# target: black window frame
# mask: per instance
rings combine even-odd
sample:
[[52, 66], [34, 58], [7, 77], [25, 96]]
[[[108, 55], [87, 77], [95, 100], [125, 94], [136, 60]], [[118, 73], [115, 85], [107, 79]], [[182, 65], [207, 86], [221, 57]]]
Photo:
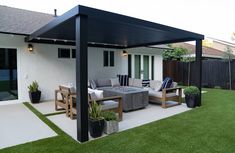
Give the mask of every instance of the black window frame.
[[72, 58], [76, 58], [76, 49], [72, 49], [72, 54], [71, 52]]
[[110, 67], [114, 67], [115, 63], [114, 65], [115, 62], [115, 60], [114, 57], [115, 59], [114, 53], [115, 55], [114, 51], [110, 51], [109, 54], [109, 65]]
[[[71, 58], [70, 48], [58, 48], [58, 58], [67, 59]], [[66, 55], [66, 54], [68, 54]], [[67, 52], [67, 53], [66, 53]]]
[[104, 50], [103, 53], [103, 65], [104, 67], [108, 67], [109, 65], [109, 51]]

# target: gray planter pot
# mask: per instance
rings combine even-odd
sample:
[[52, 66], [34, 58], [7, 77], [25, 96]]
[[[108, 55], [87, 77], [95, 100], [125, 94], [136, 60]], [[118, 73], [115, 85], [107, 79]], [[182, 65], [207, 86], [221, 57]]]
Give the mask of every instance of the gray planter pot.
[[118, 132], [119, 128], [119, 124], [118, 121], [105, 121], [104, 128], [104, 133], [108, 134], [112, 134], [113, 133]]

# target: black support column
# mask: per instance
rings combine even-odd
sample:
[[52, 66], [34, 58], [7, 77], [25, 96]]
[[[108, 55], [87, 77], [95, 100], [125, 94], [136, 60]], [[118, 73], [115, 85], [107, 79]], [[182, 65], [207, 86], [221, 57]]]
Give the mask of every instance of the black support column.
[[87, 49], [87, 16], [81, 15], [80, 15], [76, 17], [76, 81], [77, 97], [76, 101], [77, 117], [77, 140], [81, 142], [84, 142], [89, 140], [88, 133], [88, 91], [87, 87], [88, 77], [87, 65], [88, 59], [87, 61], [88, 56]]
[[195, 51], [196, 57], [196, 67], [197, 65], [195, 74], [196, 76], [196, 80], [195, 85], [199, 88], [200, 92], [200, 96], [198, 104], [198, 106], [201, 106], [201, 95], [202, 79], [202, 40], [196, 40], [196, 47]]

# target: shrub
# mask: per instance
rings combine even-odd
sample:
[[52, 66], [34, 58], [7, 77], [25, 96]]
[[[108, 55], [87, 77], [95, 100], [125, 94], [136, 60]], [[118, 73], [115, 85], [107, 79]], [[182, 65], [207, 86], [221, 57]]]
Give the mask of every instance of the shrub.
[[89, 118], [93, 120], [99, 120], [103, 119], [101, 112], [101, 106], [99, 104], [98, 105], [96, 101], [92, 101], [92, 102], [89, 108]]
[[39, 91], [39, 86], [37, 82], [38, 81], [33, 81], [32, 84], [29, 85], [28, 88], [30, 92], [35, 92]]
[[187, 95], [196, 95], [200, 93], [200, 90], [195, 86], [188, 86], [190, 87], [186, 87], [184, 90], [184, 94]]
[[118, 120], [117, 119], [117, 117], [115, 112], [111, 111], [106, 111], [102, 113], [102, 115], [106, 121]]

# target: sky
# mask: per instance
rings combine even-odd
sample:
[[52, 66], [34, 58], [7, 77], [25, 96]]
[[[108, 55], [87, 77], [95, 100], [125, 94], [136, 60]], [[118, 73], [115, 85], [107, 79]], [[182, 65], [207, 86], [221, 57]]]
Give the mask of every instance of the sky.
[[77, 5], [82, 5], [104, 10], [113, 12], [138, 18], [162, 24], [175, 27], [186, 30], [198, 33], [205, 35], [205, 36], [232, 42], [235, 43], [235, 41], [231, 40], [232, 33], [235, 32], [235, 0], [140, 0], [78, 0], [37, 0], [39, 1], [31, 0], [0, 0], [0, 5], [8, 6], [41, 12], [53, 14], [56, 8], [59, 16], [72, 8]]

